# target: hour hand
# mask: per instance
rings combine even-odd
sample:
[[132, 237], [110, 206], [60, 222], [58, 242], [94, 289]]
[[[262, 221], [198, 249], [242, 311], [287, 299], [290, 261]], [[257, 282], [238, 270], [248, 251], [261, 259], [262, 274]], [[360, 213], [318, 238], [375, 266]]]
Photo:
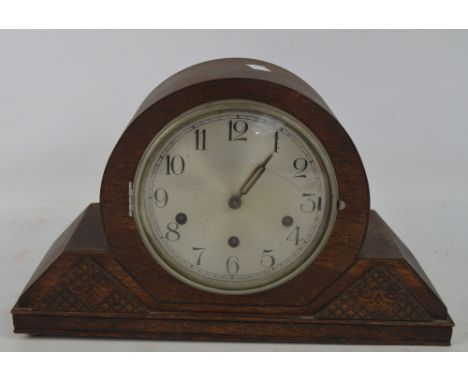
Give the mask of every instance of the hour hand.
[[240, 195], [246, 195], [255, 184], [264, 172], [267, 164], [271, 159], [273, 155], [274, 154], [270, 154], [264, 161], [255, 168], [246, 180], [242, 185], [240, 189]]

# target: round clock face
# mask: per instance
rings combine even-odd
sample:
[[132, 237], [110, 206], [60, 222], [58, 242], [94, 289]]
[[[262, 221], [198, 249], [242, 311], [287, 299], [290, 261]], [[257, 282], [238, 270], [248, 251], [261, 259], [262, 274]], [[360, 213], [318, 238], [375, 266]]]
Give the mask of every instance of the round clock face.
[[228, 100], [203, 105], [185, 113], [170, 123], [155, 137], [141, 158], [134, 181], [135, 221], [146, 247], [160, 265], [177, 278], [193, 287], [217, 293], [234, 294], [254, 293], [277, 286], [299, 274], [316, 258], [325, 245], [334, 225], [338, 201], [336, 177], [330, 160], [324, 148], [310, 130], [289, 114], [267, 105], [250, 101]]

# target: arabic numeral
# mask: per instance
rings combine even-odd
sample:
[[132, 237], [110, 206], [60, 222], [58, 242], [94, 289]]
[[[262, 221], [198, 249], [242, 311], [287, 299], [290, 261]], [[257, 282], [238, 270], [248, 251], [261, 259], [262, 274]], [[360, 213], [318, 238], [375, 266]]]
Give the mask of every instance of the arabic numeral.
[[180, 234], [177, 230], [179, 229], [179, 224], [174, 222], [170, 222], [172, 223], [168, 223], [167, 226], [168, 231], [165, 236], [167, 240], [174, 242], [179, 240], [180, 238]]
[[227, 259], [226, 264], [226, 269], [228, 274], [230, 275], [234, 275], [238, 273], [239, 269], [239, 260], [238, 258], [234, 256], [231, 256]]
[[168, 192], [163, 188], [159, 188], [154, 191], [154, 198], [156, 205], [156, 207], [161, 208], [165, 207], [167, 205], [169, 196], [168, 197]]
[[273, 267], [275, 263], [275, 259], [273, 255], [269, 254], [274, 251], [272, 250], [263, 250], [263, 251], [260, 263], [263, 267], [268, 268], [269, 268]]
[[293, 241], [296, 246], [298, 246], [300, 241], [301, 241], [300, 236], [300, 227], [298, 226], [296, 226], [292, 232], [287, 236], [287, 240], [289, 241]]
[[206, 150], [206, 129], [201, 129], [203, 130], [197, 129], [195, 131], [195, 150]]
[[247, 137], [243, 137], [243, 135], [247, 133], [248, 129], [248, 125], [246, 121], [241, 120], [233, 121], [231, 121], [233, 120], [229, 121], [229, 141], [247, 141]]
[[301, 202], [300, 208], [302, 212], [307, 213], [311, 213], [315, 211], [315, 210], [320, 211], [321, 211], [322, 207], [322, 197], [318, 196], [317, 200], [314, 200], [315, 194], [303, 193], [302, 196], [306, 198], [306, 202], [302, 203]]
[[201, 263], [201, 259], [204, 252], [206, 248], [207, 247], [192, 247], [192, 250], [195, 251], [199, 251], [199, 252], [197, 260], [196, 265], [200, 265]]
[[306, 178], [306, 174], [304, 174], [304, 173], [308, 167], [308, 163], [307, 159], [303, 158], [297, 158], [293, 161], [293, 165], [294, 169], [298, 171], [297, 174], [294, 175], [295, 178]]
[[184, 172], [185, 168], [185, 163], [184, 159], [180, 155], [176, 155], [171, 158], [170, 154], [165, 156], [166, 168], [166, 175], [180, 175]]
[[279, 148], [279, 131], [276, 131], [274, 135], [274, 152], [278, 152]]

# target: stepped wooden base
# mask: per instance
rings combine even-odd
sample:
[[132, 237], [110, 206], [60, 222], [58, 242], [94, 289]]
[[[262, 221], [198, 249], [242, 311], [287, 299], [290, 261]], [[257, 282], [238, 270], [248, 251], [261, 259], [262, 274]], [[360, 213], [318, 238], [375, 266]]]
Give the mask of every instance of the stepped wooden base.
[[358, 258], [348, 271], [306, 306], [291, 308], [290, 313], [271, 307], [265, 308], [263, 313], [247, 307], [234, 312], [230, 308], [221, 306], [208, 309], [191, 305], [175, 307], [169, 303], [158, 301], [144, 290], [115, 260], [106, 242], [100, 219], [99, 204], [91, 204], [53, 245], [12, 310], [15, 332], [37, 335], [108, 337], [187, 340], [325, 343], [449, 345], [454, 324], [440, 298], [417, 262], [410, 252], [374, 211], [372, 211], [366, 240]]
[[370, 344], [449, 345], [453, 326], [450, 320], [436, 321], [429, 323], [381, 322], [354, 322], [347, 320], [317, 320], [312, 318], [290, 319], [289, 317], [273, 319], [267, 316], [245, 317], [214, 316], [196, 318], [192, 315], [162, 315], [153, 314], [147, 317], [130, 317], [122, 318], [82, 315], [53, 315], [47, 314], [41, 315], [19, 310], [14, 317], [15, 333], [26, 333], [34, 335], [57, 336], [98, 337], [130, 338], [172, 340], [182, 340], [258, 342], [311, 343], [347, 344]]

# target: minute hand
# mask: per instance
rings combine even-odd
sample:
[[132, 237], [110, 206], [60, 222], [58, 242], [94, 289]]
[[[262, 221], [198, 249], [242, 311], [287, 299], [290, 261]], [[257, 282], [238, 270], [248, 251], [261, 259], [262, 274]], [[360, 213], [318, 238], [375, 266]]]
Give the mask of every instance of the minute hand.
[[266, 168], [267, 163], [269, 162], [273, 155], [274, 154], [270, 154], [262, 163], [257, 166], [242, 185], [240, 191], [240, 195], [246, 195], [258, 180], [264, 172]]

